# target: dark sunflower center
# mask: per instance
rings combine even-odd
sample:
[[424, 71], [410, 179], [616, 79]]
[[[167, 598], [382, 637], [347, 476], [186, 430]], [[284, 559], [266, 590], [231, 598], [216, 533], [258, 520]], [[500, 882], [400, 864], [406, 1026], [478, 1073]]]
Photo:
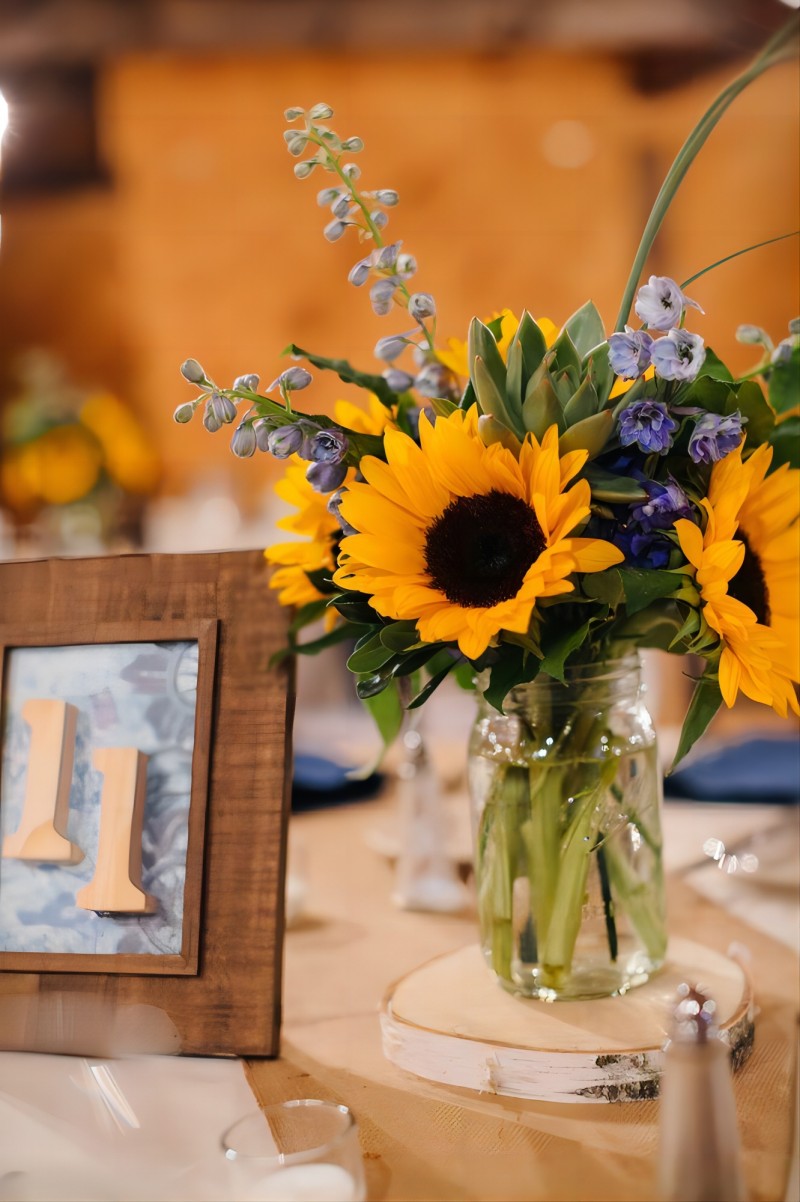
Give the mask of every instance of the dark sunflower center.
[[426, 565], [434, 586], [442, 591], [451, 603], [464, 607], [489, 607], [514, 597], [520, 589], [527, 570], [545, 548], [545, 539], [534, 512], [525, 502], [508, 494], [493, 490], [487, 494], [460, 498], [452, 502], [428, 530], [425, 553]]
[[769, 597], [764, 573], [757, 555], [753, 552], [746, 537], [739, 532], [736, 536], [743, 542], [745, 550], [744, 559], [741, 567], [728, 585], [728, 593], [752, 610], [761, 624], [768, 625], [770, 620]]

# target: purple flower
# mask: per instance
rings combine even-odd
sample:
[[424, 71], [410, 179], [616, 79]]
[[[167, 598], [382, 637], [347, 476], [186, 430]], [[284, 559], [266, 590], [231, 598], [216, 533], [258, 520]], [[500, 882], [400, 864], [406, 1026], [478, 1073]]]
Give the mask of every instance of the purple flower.
[[626, 446], [636, 443], [644, 452], [664, 454], [669, 450], [672, 444], [672, 434], [678, 427], [678, 423], [670, 416], [665, 403], [652, 399], [645, 399], [634, 402], [622, 411], [619, 418], [619, 438], [622, 445]]
[[457, 395], [458, 389], [456, 378], [451, 370], [438, 362], [426, 364], [417, 375], [414, 382], [416, 388], [423, 397], [430, 398], [448, 398]]
[[435, 316], [436, 312], [436, 308], [434, 298], [428, 293], [419, 292], [412, 295], [409, 300], [408, 305], [409, 312], [414, 319], [420, 322], [429, 317]]
[[699, 336], [682, 329], [673, 329], [665, 336], [655, 341], [652, 348], [652, 363], [656, 372], [662, 379], [690, 381], [695, 379], [705, 359], [706, 354], [703, 339]]
[[631, 507], [631, 517], [639, 526], [642, 532], [648, 534], [656, 530], [665, 530], [672, 527], [677, 518], [693, 519], [693, 512], [689, 501], [682, 487], [670, 476], [666, 484], [651, 480], [644, 481], [643, 486], [648, 495], [648, 500]]
[[347, 454], [349, 445], [348, 440], [343, 431], [336, 429], [331, 429], [317, 432], [314, 436], [307, 440], [303, 448], [303, 457], [317, 463], [340, 464]]
[[206, 412], [211, 412], [218, 426], [230, 423], [236, 419], [237, 415], [237, 409], [235, 403], [227, 397], [217, 392], [213, 392], [208, 400]]
[[190, 382], [198, 384], [203, 384], [206, 380], [205, 373], [203, 368], [196, 359], [188, 358], [181, 366], [180, 371], [184, 378]]
[[383, 337], [375, 344], [374, 353], [376, 357], [391, 363], [403, 353], [412, 335], [418, 334], [417, 328], [404, 333]]
[[619, 528], [610, 540], [624, 553], [626, 565], [639, 568], [662, 569], [668, 568], [673, 544], [665, 537], [656, 532], [645, 533], [634, 526]]
[[618, 332], [610, 335], [608, 341], [609, 351], [608, 355], [609, 363], [614, 374], [626, 379], [635, 379], [642, 375], [650, 363], [653, 338], [644, 331], [636, 331], [626, 324], [624, 333]]
[[399, 393], [405, 392], [414, 386], [414, 376], [409, 373], [397, 368], [390, 368], [383, 372], [382, 374], [388, 385], [394, 392]]
[[634, 308], [641, 320], [651, 328], [659, 330], [668, 330], [679, 325], [683, 311], [689, 306], [703, 312], [698, 303], [688, 298], [672, 278], [652, 275], [647, 283], [639, 289]]
[[695, 423], [689, 442], [689, 454], [694, 462], [707, 464], [716, 463], [738, 447], [741, 439], [742, 426], [748, 419], [737, 410], [727, 416], [722, 416], [712, 413], [704, 413]]
[[347, 474], [347, 466], [343, 463], [333, 463], [320, 461], [311, 464], [306, 473], [306, 478], [316, 491], [324, 493], [333, 492], [343, 484]]
[[287, 391], [297, 391], [305, 388], [312, 382], [312, 374], [306, 369], [296, 366], [285, 370], [274, 380], [266, 390], [269, 394], [278, 386]]
[[260, 379], [259, 375], [254, 373], [237, 376], [233, 383], [233, 389], [244, 389], [256, 392], [258, 390]]

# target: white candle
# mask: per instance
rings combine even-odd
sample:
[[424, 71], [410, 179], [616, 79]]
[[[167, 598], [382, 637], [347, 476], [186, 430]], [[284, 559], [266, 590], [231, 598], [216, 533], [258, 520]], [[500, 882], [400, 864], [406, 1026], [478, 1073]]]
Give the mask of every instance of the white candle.
[[361, 1195], [357, 1193], [355, 1180], [347, 1171], [338, 1165], [327, 1163], [315, 1163], [282, 1168], [260, 1181], [249, 1194], [250, 1202], [359, 1202]]

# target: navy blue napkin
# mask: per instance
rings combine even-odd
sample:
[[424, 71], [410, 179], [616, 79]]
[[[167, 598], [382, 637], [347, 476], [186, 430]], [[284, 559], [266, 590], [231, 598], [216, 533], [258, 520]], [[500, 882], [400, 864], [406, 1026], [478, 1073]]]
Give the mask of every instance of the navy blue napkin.
[[372, 798], [379, 790], [383, 780], [381, 774], [375, 773], [363, 780], [350, 780], [347, 773], [352, 771], [352, 766], [342, 765], [324, 757], [305, 753], [296, 753], [294, 760], [292, 791], [292, 811], [307, 810]]
[[668, 797], [725, 802], [766, 802], [772, 804], [797, 804], [800, 800], [800, 742], [795, 738], [752, 737], [748, 739], [718, 747], [680, 767], [665, 779], [665, 792]]

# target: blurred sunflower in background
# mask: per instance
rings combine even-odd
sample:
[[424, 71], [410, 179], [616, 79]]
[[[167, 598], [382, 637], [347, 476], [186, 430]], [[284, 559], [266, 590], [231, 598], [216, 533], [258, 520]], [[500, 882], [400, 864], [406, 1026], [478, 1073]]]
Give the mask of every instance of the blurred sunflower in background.
[[68, 379], [64, 367], [47, 352], [31, 351], [21, 358], [16, 373], [20, 383], [3, 408], [0, 429], [0, 504], [11, 514], [18, 531], [30, 528], [35, 522], [48, 526], [48, 533], [39, 535], [60, 550], [74, 541], [109, 546], [119, 539], [135, 542], [143, 499], [156, 491], [162, 471], [159, 458], [147, 434], [129, 407], [108, 390], [83, 390]]

